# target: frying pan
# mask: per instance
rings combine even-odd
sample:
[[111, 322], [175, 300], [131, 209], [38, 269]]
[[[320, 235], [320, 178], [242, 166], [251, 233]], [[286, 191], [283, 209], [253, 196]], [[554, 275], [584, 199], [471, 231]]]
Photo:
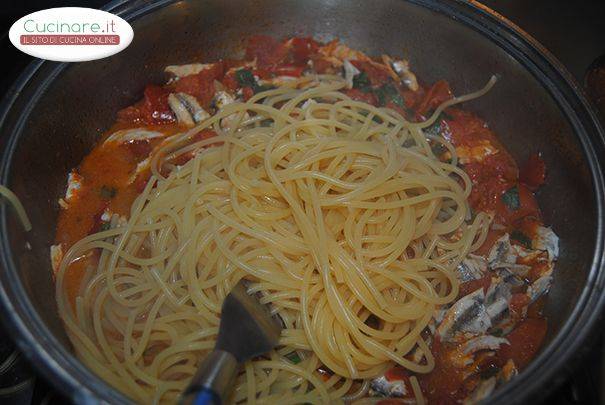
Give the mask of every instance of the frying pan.
[[24, 233], [9, 209], [0, 206], [0, 299], [6, 324], [28, 358], [54, 384], [77, 403], [101, 401], [123, 403], [129, 400], [93, 374], [74, 357], [56, 310], [49, 257], [59, 208], [57, 200], [64, 192], [67, 172], [81, 161], [104, 129], [110, 126], [117, 110], [137, 101], [146, 82], [164, 82], [162, 70], [165, 65], [215, 59], [241, 52], [243, 38], [252, 33], [270, 34], [279, 38], [294, 35], [311, 35], [324, 41], [338, 37], [349, 45], [375, 55], [386, 53], [407, 57], [418, 76], [427, 82], [448, 79], [457, 95], [477, 89], [495, 72], [501, 79], [489, 94], [465, 106], [485, 119], [520, 162], [532, 152], [541, 151], [548, 168], [548, 181], [537, 196], [546, 220], [561, 238], [561, 256], [555, 271], [555, 281], [544, 311], [550, 324], [545, 346], [525, 371], [495, 393], [490, 403], [517, 403], [543, 397], [563, 379], [591, 335], [603, 307], [605, 278], [603, 250], [604, 192], [603, 164], [597, 158], [605, 156], [604, 134], [580, 89], [561, 65], [533, 39], [500, 16], [474, 2], [417, 0], [287, 0], [115, 1], [105, 8], [132, 22], [136, 36], [128, 50], [107, 59], [77, 64], [63, 64], [35, 61], [22, 74], [0, 106], [0, 180], [19, 195], [35, 226], [32, 232]]

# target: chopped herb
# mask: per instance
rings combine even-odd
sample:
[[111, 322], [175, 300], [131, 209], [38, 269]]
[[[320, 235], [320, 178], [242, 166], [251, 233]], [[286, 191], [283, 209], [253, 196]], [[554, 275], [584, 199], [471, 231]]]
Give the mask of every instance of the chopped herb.
[[516, 185], [511, 188], [507, 190], [504, 194], [502, 194], [501, 198], [504, 204], [511, 210], [518, 210], [520, 206], [520, 202], [519, 191], [518, 187]]
[[416, 146], [416, 143], [414, 139], [412, 138], [407, 138], [402, 145], [403, 147], [408, 148], [415, 146]]
[[258, 85], [252, 71], [251, 71], [247, 69], [241, 69], [236, 71], [236, 78], [240, 86], [245, 87], [252, 87], [253, 89]]
[[365, 72], [360, 72], [360, 73], [354, 76], [352, 80], [353, 84], [353, 88], [358, 89], [362, 91], [367, 92], [371, 91], [371, 84], [369, 78]]
[[114, 187], [102, 186], [100, 190], [100, 196], [104, 199], [111, 199], [116, 195], [117, 191]]
[[524, 247], [528, 249], [532, 249], [532, 242], [531, 238], [530, 238], [522, 232], [518, 230], [515, 230], [510, 234], [510, 238], [515, 241], [522, 245]]
[[259, 85], [251, 71], [247, 69], [241, 69], [236, 72], [236, 77], [238, 84], [242, 87], [251, 87], [255, 94], [264, 91], [270, 90], [275, 88], [275, 86], [269, 85]]
[[388, 102], [392, 102], [396, 105], [400, 107], [404, 107], [404, 101], [397, 88], [391, 83], [387, 83], [379, 88], [374, 90], [374, 93], [377, 97], [379, 106], [385, 106]]
[[301, 362], [301, 359], [296, 351], [295, 351], [286, 355], [285, 357], [289, 359], [293, 364], [297, 364]]
[[490, 365], [487, 369], [483, 370], [480, 374], [480, 377], [482, 380], [486, 380], [497, 375], [499, 373], [500, 369], [500, 368], [494, 365]]
[[103, 222], [100, 227], [99, 230], [100, 231], [105, 231], [110, 229], [111, 227], [111, 226], [110, 222]]

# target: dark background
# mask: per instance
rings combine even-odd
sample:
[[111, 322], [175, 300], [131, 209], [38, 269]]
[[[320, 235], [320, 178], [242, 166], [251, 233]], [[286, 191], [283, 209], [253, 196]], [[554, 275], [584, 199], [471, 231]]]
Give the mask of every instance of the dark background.
[[[590, 95], [600, 93], [605, 96], [605, 85], [600, 89], [595, 88], [595, 81], [585, 81], [586, 73], [595, 69], [597, 58], [605, 59], [605, 0], [483, 0], [482, 2], [509, 19], [533, 36], [556, 56], [563, 63]], [[31, 404], [56, 404], [67, 402], [57, 394], [35, 373], [35, 365], [29, 365], [6, 336], [0, 325], [0, 403]], [[0, 64], [0, 95], [4, 94], [15, 78], [32, 58], [20, 52], [10, 44], [7, 32], [13, 22], [26, 14], [46, 8], [65, 6], [75, 6], [99, 8], [106, 4], [107, 0], [0, 0], [0, 53], [2, 57]], [[545, 399], [544, 404], [570, 405], [583, 404], [591, 405], [605, 403], [605, 375], [603, 368], [605, 361], [605, 352], [600, 338], [587, 346], [568, 381], [550, 397]]]

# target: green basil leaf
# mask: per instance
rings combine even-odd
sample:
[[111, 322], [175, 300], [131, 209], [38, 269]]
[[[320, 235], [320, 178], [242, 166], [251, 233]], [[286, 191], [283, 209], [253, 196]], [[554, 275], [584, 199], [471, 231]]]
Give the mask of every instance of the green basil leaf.
[[295, 351], [286, 355], [285, 357], [289, 359], [293, 364], [297, 364], [301, 362], [301, 359], [296, 351]]
[[398, 106], [403, 108], [405, 106], [403, 98], [396, 87], [391, 83], [386, 83], [378, 88], [374, 89], [374, 93], [377, 97], [379, 106], [384, 106], [390, 102]]
[[371, 84], [369, 78], [365, 72], [360, 72], [360, 73], [354, 76], [352, 81], [353, 83], [353, 88], [358, 89], [365, 92], [369, 92], [371, 89]]
[[516, 185], [511, 188], [507, 190], [504, 194], [502, 194], [501, 198], [504, 204], [511, 210], [518, 210], [520, 207], [520, 203], [519, 190]]
[[254, 88], [258, 85], [251, 70], [245, 69], [241, 69], [236, 71], [235, 75], [239, 85], [243, 87], [250, 87]]

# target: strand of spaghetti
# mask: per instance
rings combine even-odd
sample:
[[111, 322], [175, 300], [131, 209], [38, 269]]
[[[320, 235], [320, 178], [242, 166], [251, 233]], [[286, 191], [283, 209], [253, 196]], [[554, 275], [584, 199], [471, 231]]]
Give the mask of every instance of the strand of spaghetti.
[[[342, 90], [345, 85], [343, 78], [322, 76], [297, 79], [285, 86], [255, 94], [246, 102], [231, 103], [193, 128], [165, 139], [151, 157], [151, 178], [132, 206], [127, 223], [83, 238], [67, 251], [57, 273], [58, 307], [76, 351], [95, 371], [139, 401], [173, 401], [195, 372], [198, 362], [216, 343], [222, 301], [234, 284], [244, 278], [286, 325], [277, 350], [268, 359], [252, 359], [235, 381], [234, 403], [328, 403], [357, 398], [367, 393], [368, 381], [358, 386], [352, 378], [372, 378], [394, 363], [416, 373], [427, 373], [436, 364], [422, 335], [438, 306], [454, 301], [459, 289], [454, 267], [485, 240], [490, 218], [482, 213], [472, 216], [467, 200], [471, 190], [470, 178], [456, 164], [455, 150], [446, 139], [426, 137], [421, 124], [408, 122], [397, 112], [350, 99]], [[66, 277], [72, 262], [86, 255], [89, 268], [71, 304]], [[433, 142], [443, 143], [454, 159], [442, 163], [430, 150]], [[318, 374], [321, 366], [335, 373], [324, 380]], [[212, 129], [216, 136], [200, 140], [199, 132]], [[300, 360], [296, 365], [286, 358], [295, 350]], [[400, 146], [409, 138], [415, 140], [412, 147]], [[408, 356], [415, 349], [421, 356]]]
[[0, 185], [0, 196], [4, 197], [14, 208], [23, 226], [26, 231], [30, 231], [32, 228], [31, 222], [20, 200], [11, 190], [4, 186]]

